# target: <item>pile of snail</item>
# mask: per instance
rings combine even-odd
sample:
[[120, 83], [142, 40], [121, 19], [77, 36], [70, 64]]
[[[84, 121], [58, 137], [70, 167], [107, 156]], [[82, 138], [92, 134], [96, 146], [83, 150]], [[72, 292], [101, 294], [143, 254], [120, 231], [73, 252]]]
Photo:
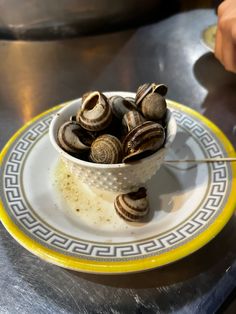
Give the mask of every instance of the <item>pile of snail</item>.
[[124, 98], [120, 96], [113, 96], [108, 99], [105, 95], [98, 91], [89, 92], [83, 95], [81, 107], [75, 115], [71, 117], [69, 121], [63, 124], [60, 128], [58, 134], [58, 141], [60, 146], [67, 152], [75, 157], [97, 163], [113, 164], [122, 162], [126, 163], [143, 158], [143, 157], [151, 154], [163, 146], [165, 138], [165, 129], [166, 103], [164, 96], [167, 94], [167, 88], [164, 84], [146, 83], [138, 88], [135, 99], [131, 98]]
[[[91, 91], [83, 95], [81, 106], [77, 113], [73, 116], [59, 128], [58, 135], [58, 142], [62, 149], [73, 156], [90, 162], [107, 164], [126, 163], [139, 160], [157, 151], [164, 145], [166, 128], [166, 118], [167, 106], [165, 98], [167, 91], [167, 86], [163, 84], [149, 83], [145, 83], [138, 88], [135, 98], [128, 97], [126, 98], [117, 95], [108, 98], [102, 93], [98, 91]], [[139, 221], [148, 213], [148, 206], [145, 187], [135, 192], [119, 195], [115, 201], [115, 208], [118, 214], [123, 218], [130, 221]]]

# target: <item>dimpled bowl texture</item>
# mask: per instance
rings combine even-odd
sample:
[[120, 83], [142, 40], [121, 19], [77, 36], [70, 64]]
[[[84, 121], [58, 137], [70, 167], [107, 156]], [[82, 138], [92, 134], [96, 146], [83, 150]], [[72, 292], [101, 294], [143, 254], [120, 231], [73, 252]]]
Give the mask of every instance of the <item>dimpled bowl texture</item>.
[[[99, 164], [81, 160], [74, 157], [65, 152], [58, 144], [57, 139], [57, 134], [60, 126], [65, 122], [69, 120], [70, 116], [75, 115], [81, 104], [81, 98], [69, 103], [56, 113], [50, 125], [49, 132], [50, 140], [53, 146], [57, 151], [59, 153], [69, 172], [78, 178], [80, 182], [86, 183], [89, 187], [114, 192], [126, 193], [137, 190], [139, 187], [144, 186], [147, 181], [157, 172], [163, 162], [168, 149], [174, 140], [176, 134], [177, 126], [173, 115], [169, 109], [167, 113], [167, 132], [164, 147], [150, 155], [142, 159], [131, 163], [107, 164]], [[123, 97], [131, 97], [135, 98], [135, 94], [127, 92], [103, 92], [108, 97], [115, 95], [119, 95]]]

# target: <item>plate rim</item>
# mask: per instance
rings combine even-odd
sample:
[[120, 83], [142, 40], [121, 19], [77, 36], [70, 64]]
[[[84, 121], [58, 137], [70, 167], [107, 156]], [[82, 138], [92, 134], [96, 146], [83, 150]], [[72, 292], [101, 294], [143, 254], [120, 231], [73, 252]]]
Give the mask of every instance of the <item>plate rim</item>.
[[[35, 255], [46, 261], [68, 269], [90, 273], [101, 274], [118, 274], [138, 272], [160, 267], [171, 263], [181, 259], [187, 256], [201, 248], [216, 236], [223, 228], [233, 214], [236, 206], [236, 200], [233, 195], [232, 191], [236, 190], [236, 163], [231, 163], [232, 177], [232, 184], [228, 200], [221, 212], [213, 223], [196, 237], [176, 248], [172, 249], [157, 256], [152, 256], [126, 261], [94, 261], [66, 255], [49, 248], [32, 239], [17, 227], [5, 210], [2, 200], [0, 198], [0, 219], [5, 228], [16, 241], [26, 249]], [[211, 121], [195, 110], [173, 100], [167, 99], [167, 103], [180, 110], [195, 117], [204, 123], [214, 134], [220, 141], [226, 152], [229, 157], [236, 157], [236, 153], [234, 147], [224, 133]], [[0, 166], [2, 166], [3, 160], [8, 151], [11, 146], [27, 127], [44, 116], [76, 100], [74, 100], [55, 106], [39, 114], [25, 124], [15, 132], [5, 145], [0, 153]]]

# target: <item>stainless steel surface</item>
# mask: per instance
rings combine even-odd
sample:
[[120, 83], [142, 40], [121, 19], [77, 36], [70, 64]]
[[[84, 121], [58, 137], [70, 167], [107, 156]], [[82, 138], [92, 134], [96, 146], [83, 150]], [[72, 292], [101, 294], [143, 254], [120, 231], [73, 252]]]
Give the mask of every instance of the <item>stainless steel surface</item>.
[[[148, 81], [157, 81], [169, 85], [168, 97], [194, 108], [213, 120], [227, 135], [236, 146], [235, 132], [236, 128], [236, 75], [227, 73], [202, 43], [200, 37], [203, 29], [217, 20], [212, 10], [196, 10], [174, 15], [158, 23], [132, 30], [122, 32], [63, 41], [49, 42], [0, 42], [1, 61], [0, 66], [0, 148], [4, 145], [12, 133], [32, 117], [49, 107], [80, 96], [84, 92], [90, 89], [135, 91], [138, 85]], [[214, 313], [235, 286], [236, 280], [236, 220], [234, 216], [220, 234], [206, 246], [185, 259], [163, 268], [137, 274], [113, 276], [94, 275], [72, 272], [44, 262], [21, 247], [7, 232], [2, 225], [0, 229], [0, 313], [154, 313]]]
[[[160, 0], [142, 0], [138, 1], [132, 0], [122, 0], [110, 2], [109, 0], [53, 0], [49, 1], [45, 0], [0, 0], [0, 38], [7, 38], [41, 39], [50, 38], [62, 38], [74, 36], [80, 34], [96, 33], [100, 31], [110, 31], [114, 29], [134, 24], [139, 25], [149, 20], [160, 16], [159, 11], [163, 17], [165, 6]], [[170, 2], [168, 10], [176, 4]]]

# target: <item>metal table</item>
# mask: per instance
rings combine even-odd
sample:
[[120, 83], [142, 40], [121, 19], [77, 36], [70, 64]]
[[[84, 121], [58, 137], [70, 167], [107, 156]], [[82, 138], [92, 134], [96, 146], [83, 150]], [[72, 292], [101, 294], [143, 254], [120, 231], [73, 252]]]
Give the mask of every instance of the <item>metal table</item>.
[[[166, 83], [169, 87], [168, 97], [191, 107], [207, 116], [221, 128], [236, 147], [236, 75], [226, 72], [201, 41], [201, 34], [204, 28], [216, 22], [214, 10], [194, 10], [177, 14], [151, 25], [125, 31], [67, 40], [36, 42], [0, 41], [0, 148], [2, 148], [10, 136], [24, 123], [45, 109], [62, 102], [79, 97], [84, 92], [90, 89], [135, 91], [138, 86], [144, 82], [151, 81]], [[28, 252], [14, 241], [1, 224], [0, 229], [0, 313], [7, 313], [169, 313], [213, 313], [219, 309], [236, 284], [236, 216], [232, 218], [221, 233], [207, 245], [187, 258], [163, 268], [137, 274], [113, 276], [93, 275], [70, 271], [47, 263]]]

